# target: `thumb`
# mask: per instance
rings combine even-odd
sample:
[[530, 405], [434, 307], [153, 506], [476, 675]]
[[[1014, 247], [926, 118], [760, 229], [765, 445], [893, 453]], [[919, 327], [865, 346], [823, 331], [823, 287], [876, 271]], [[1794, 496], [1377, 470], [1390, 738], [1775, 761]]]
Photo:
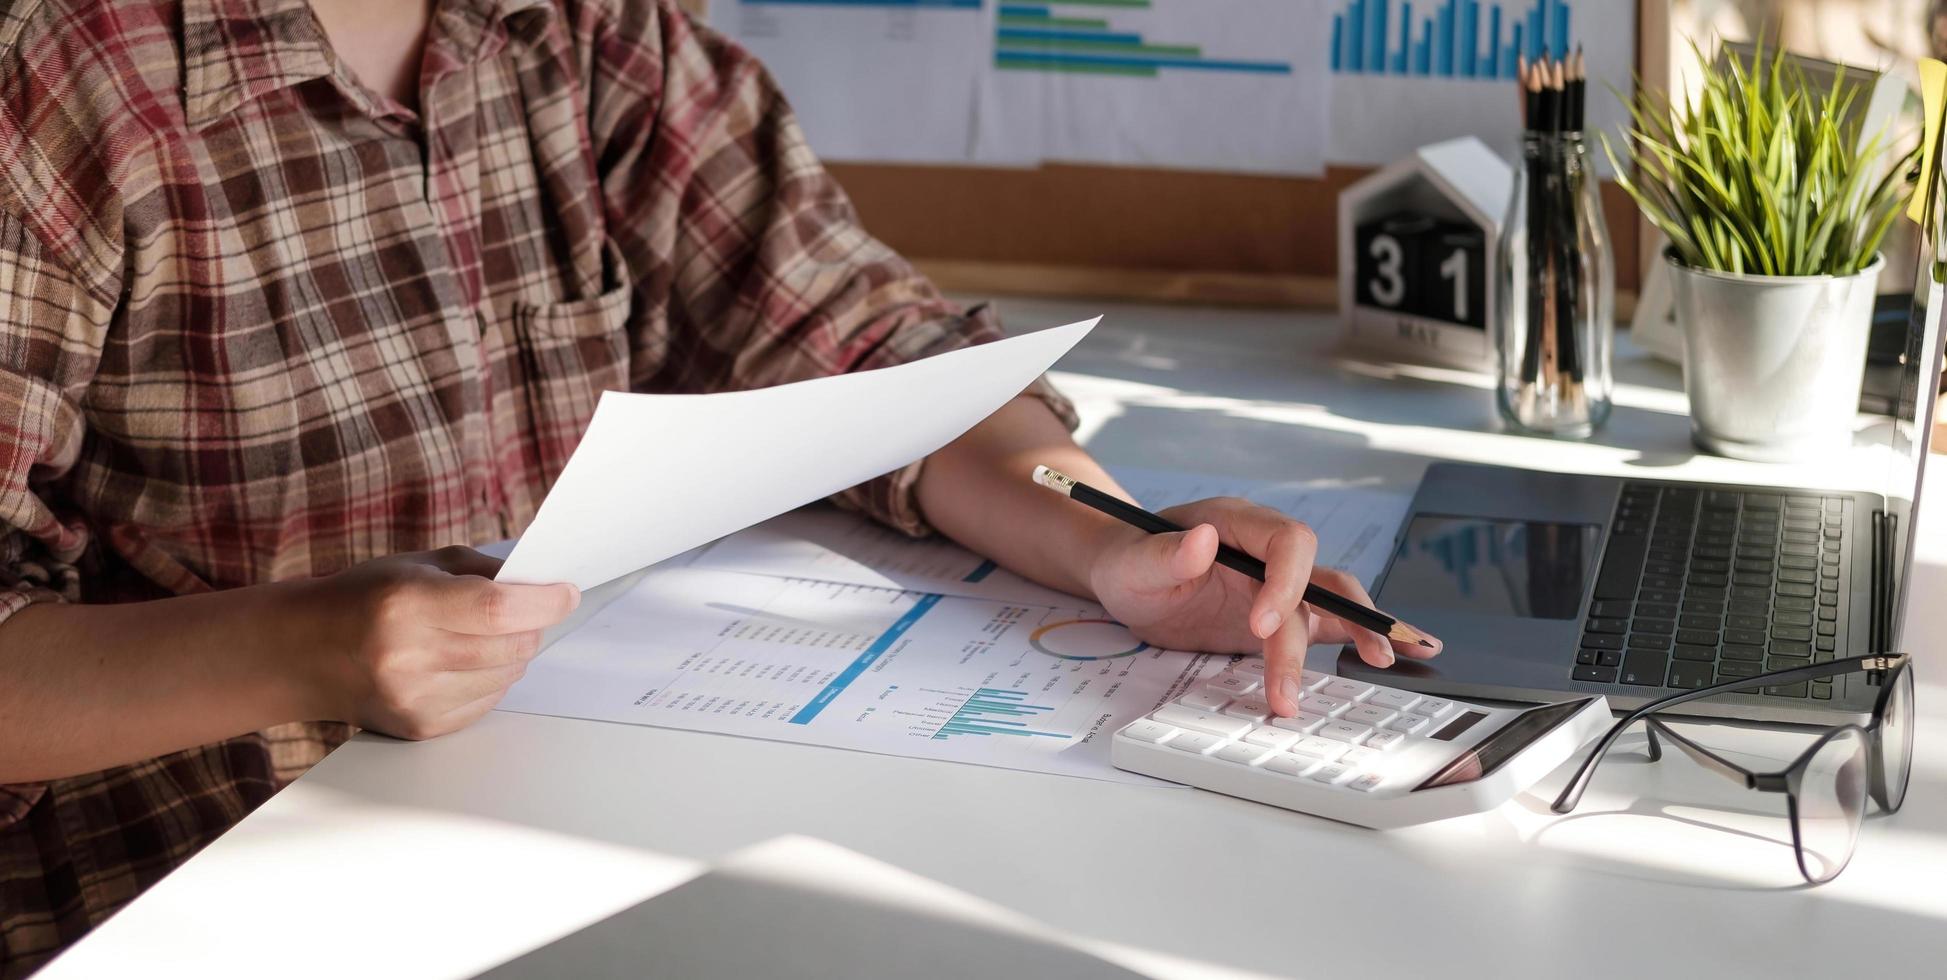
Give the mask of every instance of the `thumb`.
[[1131, 553], [1124, 580], [1127, 587], [1137, 592], [1162, 592], [1205, 575], [1213, 565], [1219, 543], [1217, 531], [1212, 525], [1203, 524], [1183, 532], [1150, 535]]

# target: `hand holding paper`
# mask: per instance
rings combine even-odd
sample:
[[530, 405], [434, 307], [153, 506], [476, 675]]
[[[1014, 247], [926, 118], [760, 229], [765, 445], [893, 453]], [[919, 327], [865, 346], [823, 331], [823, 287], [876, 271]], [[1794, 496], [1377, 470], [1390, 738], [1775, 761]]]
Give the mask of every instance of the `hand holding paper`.
[[1016, 396], [1090, 332], [1098, 318], [886, 368], [747, 391], [705, 395], [605, 393], [575, 453], [497, 576], [500, 581], [528, 583], [570, 582], [584, 590], [911, 463], [949, 443]]

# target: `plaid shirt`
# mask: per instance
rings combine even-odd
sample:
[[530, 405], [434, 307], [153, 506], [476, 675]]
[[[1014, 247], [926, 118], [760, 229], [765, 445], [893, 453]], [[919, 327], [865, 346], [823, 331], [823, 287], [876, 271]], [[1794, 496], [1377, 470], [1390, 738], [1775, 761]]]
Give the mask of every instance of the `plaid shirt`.
[[[844, 195], [811, 155], [774, 85], [750, 57], [657, 0], [442, 0], [429, 30], [417, 112], [363, 88], [337, 59], [303, 0], [10, 0], [0, 4], [0, 620], [33, 602], [111, 602], [328, 574], [377, 555], [512, 537], [530, 520], [605, 389], [693, 392], [753, 387], [892, 364], [999, 336], [990, 316], [953, 309], [912, 268], [862, 230]], [[346, 736], [344, 726], [303, 723], [108, 771], [0, 790], [0, 976], [29, 970], [167, 872]], [[845, 502], [920, 534], [912, 466], [845, 494]], [[1056, 394], [1033, 390], [1071, 420]]]

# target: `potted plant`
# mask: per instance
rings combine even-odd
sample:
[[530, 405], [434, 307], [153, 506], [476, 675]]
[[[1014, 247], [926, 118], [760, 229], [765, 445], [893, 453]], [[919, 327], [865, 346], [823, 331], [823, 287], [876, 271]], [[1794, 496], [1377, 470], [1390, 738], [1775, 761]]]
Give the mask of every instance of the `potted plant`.
[[1761, 46], [1746, 63], [1731, 51], [1713, 68], [1693, 42], [1703, 81], [1701, 92], [1678, 108], [1669, 95], [1644, 88], [1630, 106], [1632, 125], [1624, 141], [1629, 167], [1622, 165], [1605, 135], [1604, 146], [1623, 187], [1666, 237], [1677, 323], [1684, 335], [1684, 377], [1696, 445], [1723, 456], [1772, 461], [1801, 458], [1847, 440], [1857, 411], [1880, 257], [1879, 246], [1906, 200], [1913, 154], [1888, 164], [1887, 133], [1859, 134], [1846, 120], [1862, 88], [1838, 72], [1829, 88], [1815, 88], [1781, 50], [1766, 58]]

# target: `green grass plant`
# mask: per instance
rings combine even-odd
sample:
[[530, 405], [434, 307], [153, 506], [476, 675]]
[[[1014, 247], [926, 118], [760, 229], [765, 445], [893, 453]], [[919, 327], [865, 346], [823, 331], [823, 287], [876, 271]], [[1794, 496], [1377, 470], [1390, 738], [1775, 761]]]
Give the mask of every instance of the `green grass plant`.
[[1629, 102], [1631, 124], [1623, 141], [1629, 166], [1621, 163], [1607, 133], [1601, 139], [1620, 183], [1650, 221], [1666, 235], [1680, 262], [1694, 269], [1772, 276], [1850, 275], [1869, 266], [1907, 198], [1916, 150], [1883, 167], [1891, 137], [1873, 133], [1862, 142], [1855, 128], [1845, 124], [1847, 113], [1865, 89], [1839, 70], [1828, 90], [1816, 90], [1781, 49], [1768, 56], [1760, 45], [1746, 63], [1728, 50], [1721, 65], [1711, 66], [1693, 40], [1691, 48], [1703, 73], [1703, 89], [1678, 108], [1669, 95], [1638, 83], [1638, 96]]

